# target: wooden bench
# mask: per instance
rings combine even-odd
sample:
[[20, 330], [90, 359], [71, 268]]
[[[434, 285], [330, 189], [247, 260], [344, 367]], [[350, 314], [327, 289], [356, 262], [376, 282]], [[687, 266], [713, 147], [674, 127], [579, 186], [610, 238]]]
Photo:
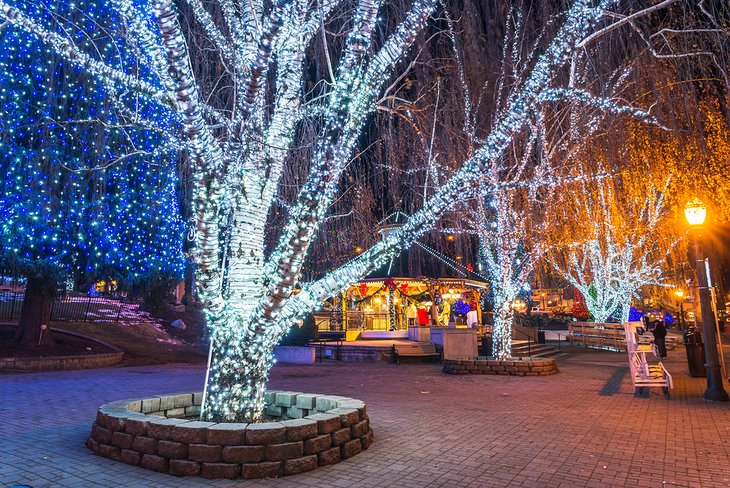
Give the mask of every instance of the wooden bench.
[[[652, 333], [650, 331], [646, 331], [643, 335], [639, 335], [637, 338], [637, 343], [640, 345], [647, 345], [653, 343], [654, 338]], [[674, 350], [677, 346], [678, 339], [676, 336], [668, 335], [665, 338], [665, 345], [667, 350]]]
[[580, 343], [587, 347], [603, 349], [608, 349], [617, 351], [626, 349], [625, 334], [622, 324], [606, 323], [574, 322], [569, 325], [569, 332], [567, 337], [570, 343]]
[[420, 358], [440, 360], [441, 354], [436, 349], [435, 344], [428, 342], [415, 342], [411, 344], [394, 344], [393, 346], [394, 358], [395, 362], [400, 363], [402, 358]]
[[652, 345], [637, 343], [636, 334], [636, 327], [641, 323], [637, 322], [626, 322], [624, 326], [632, 383], [635, 389], [636, 394], [645, 394], [646, 388], [657, 387], [661, 387], [665, 395], [669, 396], [669, 389], [673, 389], [672, 375], [668, 372], [661, 361], [656, 364], [649, 364], [646, 357], [647, 353], [656, 354]]

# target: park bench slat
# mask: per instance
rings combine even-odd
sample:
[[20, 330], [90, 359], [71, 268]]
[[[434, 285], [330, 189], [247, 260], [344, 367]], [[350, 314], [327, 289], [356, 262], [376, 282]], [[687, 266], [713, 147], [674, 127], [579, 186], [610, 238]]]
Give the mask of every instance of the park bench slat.
[[568, 339], [571, 343], [575, 342], [580, 343], [586, 346], [603, 348], [626, 349], [623, 327], [621, 324], [614, 324], [608, 323], [604, 324], [582, 323], [569, 324], [569, 328]]
[[416, 344], [396, 344], [393, 346], [394, 350], [394, 354], [396, 362], [400, 362], [400, 357], [411, 357], [434, 358], [440, 358], [440, 354], [436, 349], [434, 344], [430, 343], [418, 343]]

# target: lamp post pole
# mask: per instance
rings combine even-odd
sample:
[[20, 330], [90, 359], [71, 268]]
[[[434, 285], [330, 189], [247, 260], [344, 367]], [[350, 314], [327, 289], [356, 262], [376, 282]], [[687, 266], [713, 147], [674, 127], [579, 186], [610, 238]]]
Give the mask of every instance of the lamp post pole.
[[684, 315], [683, 304], [683, 300], [684, 299], [680, 298], [680, 325], [683, 335], [687, 332], [686, 328], [686, 324]]
[[[701, 230], [706, 217], [707, 209], [703, 202], [695, 198], [686, 204], [684, 210], [685, 216], [690, 226], [690, 231], [694, 241], [695, 253], [695, 267], [697, 279], [697, 288], [702, 316], [702, 333], [705, 349], [705, 366], [707, 382], [707, 387], [704, 393], [704, 399], [718, 401], [726, 401], [730, 400], [723, 387], [718, 358], [718, 339], [714, 313], [712, 309], [707, 266], [703, 255]], [[688, 360], [691, 352], [689, 340], [687, 341]], [[695, 305], [695, 318], [697, 310]], [[692, 365], [689, 372], [692, 373]]]
[[679, 312], [678, 325], [684, 336], [686, 333], [686, 329], [684, 320], [683, 301], [684, 292], [681, 290], [677, 290], [674, 294], [678, 297], [679, 307]]
[[706, 266], [699, 234], [696, 238], [696, 271], [698, 280], [701, 310], [702, 314], [702, 327], [705, 346], [705, 365], [707, 376], [707, 387], [704, 393], [704, 399], [718, 401], [726, 401], [730, 400], [723, 386], [718, 357], [717, 338], [717, 330], [714, 315], [711, 304], [711, 297], [706, 270]]

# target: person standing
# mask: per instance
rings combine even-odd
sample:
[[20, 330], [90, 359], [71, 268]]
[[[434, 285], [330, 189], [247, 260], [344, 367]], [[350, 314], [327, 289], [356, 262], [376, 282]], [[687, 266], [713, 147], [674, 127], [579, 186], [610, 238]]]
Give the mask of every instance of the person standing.
[[421, 307], [417, 311], [418, 322], [419, 326], [426, 326], [430, 325], [431, 320], [428, 312], [426, 308]]
[[654, 337], [654, 343], [656, 344], [661, 358], [667, 357], [666, 338], [667, 332], [663, 322], [659, 321], [655, 321], [652, 333]]
[[470, 306], [470, 309], [466, 316], [467, 327], [471, 329], [477, 329], [478, 327], [478, 316], [476, 308], [471, 308]]
[[418, 309], [415, 303], [411, 302], [408, 306], [406, 310], [406, 314], [409, 328], [415, 326], [418, 316]]

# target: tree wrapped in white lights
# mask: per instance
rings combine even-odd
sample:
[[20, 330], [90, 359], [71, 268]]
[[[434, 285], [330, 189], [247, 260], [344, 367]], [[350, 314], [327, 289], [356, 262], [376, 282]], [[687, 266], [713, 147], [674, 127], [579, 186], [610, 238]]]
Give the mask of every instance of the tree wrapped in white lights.
[[[480, 181], [479, 197], [465, 203], [464, 214], [459, 214], [465, 223], [465, 227], [442, 229], [451, 234], [464, 233], [478, 237], [478, 269], [482, 277], [488, 281], [493, 305], [492, 356], [499, 359], [509, 359], [511, 355], [511, 342], [515, 313], [514, 303], [526, 286], [546, 248], [543, 231], [547, 214], [543, 209], [552, 187], [560, 182], [575, 178], [586, 179], [587, 175], [565, 176], [562, 166], [570, 159], [561, 146], [563, 142], [559, 111], [551, 103], [535, 108], [533, 116], [513, 140], [500, 163], [491, 166]], [[526, 33], [531, 19], [525, 5], [519, 2], [512, 5], [508, 13], [502, 47], [501, 68], [493, 96], [494, 120], [498, 120], [509, 101], [521, 88], [521, 81], [527, 73], [537, 50], [536, 44], [531, 46]], [[478, 146], [477, 130], [474, 121], [478, 119], [477, 104], [472, 103], [469, 96], [470, 90], [464, 75], [465, 68], [460, 58], [454, 31], [450, 29], [449, 33], [454, 51], [461, 90], [465, 94], [463, 107], [467, 152]], [[537, 44], [547, 33], [543, 26], [540, 35], [535, 35]], [[522, 181], [532, 181], [531, 185], [514, 184]], [[573, 75], [570, 85], [577, 86]], [[570, 64], [577, 62], [574, 55]]]
[[537, 212], [531, 207], [534, 201], [533, 196], [525, 189], [504, 188], [476, 201], [472, 207], [467, 210], [465, 219], [468, 229], [444, 229], [445, 232], [475, 235], [479, 242], [479, 257], [478, 272], [488, 280], [493, 301], [494, 311], [492, 354], [496, 359], [509, 359], [511, 355], [511, 341], [514, 318], [514, 303], [523, 287], [528, 284], [528, 280], [543, 252], [545, 246], [534, 238], [539, 231], [532, 224], [538, 225], [537, 220], [532, 218]]
[[672, 240], [667, 231], [669, 225], [665, 203], [665, 193], [668, 189], [669, 181], [662, 187], [637, 183], [639, 176], [632, 174], [632, 178], [620, 177], [613, 180], [603, 180], [594, 187], [583, 184], [566, 191], [566, 197], [577, 203], [571, 207], [572, 219], [578, 218], [578, 223], [568, 227], [573, 239], [580, 239], [562, 248], [553, 250], [550, 260], [555, 269], [584, 296], [588, 311], [596, 322], [605, 322], [612, 316], [624, 322], [628, 321], [631, 303], [643, 286], [662, 285], [667, 255], [676, 242]]
[[[117, 98], [117, 109], [132, 123], [158, 126], [168, 132], [167, 144], [186, 152], [192, 164], [198, 294], [203, 302], [212, 343], [202, 418], [217, 421], [260, 421], [263, 417], [263, 398], [274, 346], [293, 322], [385, 262], [435, 224], [436, 220], [483, 174], [504, 161], [502, 155], [527, 122], [538, 105], [572, 96], [571, 91], [559, 90], [559, 74], [577, 46], [592, 35], [615, 1], [576, 1], [561, 19], [564, 23], [512, 93], [491, 130], [460, 169], [395, 232], [344, 265], [293, 294], [308, 250], [336, 193], [338, 182], [352, 155], [358, 138], [397, 68], [436, 7], [436, 0], [413, 0], [397, 26], [389, 29], [377, 26], [383, 0], [361, 0], [353, 7], [341, 0], [210, 1], [185, 0], [186, 22], [181, 22], [177, 6], [170, 0], [109, 0], [125, 19], [128, 41], [138, 52], [137, 66], [123, 67], [99, 62], [88, 43], [78, 44], [65, 31], [43, 26], [43, 6], [0, 0], [0, 18], [12, 28], [24, 29], [44, 41], [70, 63], [98, 77]], [[265, 255], [265, 223], [276, 198], [285, 163], [295, 145], [300, 122], [305, 119], [316, 125], [309, 175], [289, 213], [289, 217], [273, 250]], [[317, 37], [333, 12], [346, 12], [352, 19], [328, 78], [319, 83], [317, 96], [302, 93], [307, 76], [306, 53], [313, 43], [332, 39]], [[147, 121], [135, 107], [140, 103], [152, 105], [165, 117]]]
[[[536, 263], [542, 254], [543, 246], [533, 238], [538, 231], [530, 226], [531, 218], [523, 210], [529, 206], [528, 195], [512, 191], [498, 191], [489, 201], [483, 213], [484, 217], [478, 224], [481, 263], [490, 278], [489, 282], [494, 302], [494, 317], [492, 354], [497, 359], [507, 359], [511, 357], [511, 340], [514, 317], [514, 303], [523, 287], [527, 284]], [[533, 246], [527, 247], [526, 242], [534, 242]]]

